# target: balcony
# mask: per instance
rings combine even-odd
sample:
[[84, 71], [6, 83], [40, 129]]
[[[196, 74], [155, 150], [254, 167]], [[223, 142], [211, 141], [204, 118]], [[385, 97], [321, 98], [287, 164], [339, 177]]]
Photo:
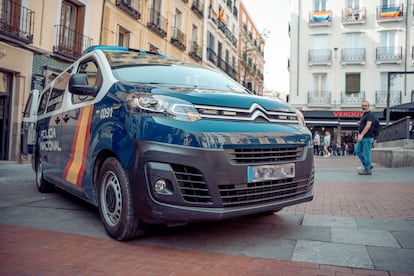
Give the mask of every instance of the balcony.
[[9, 0], [3, 0], [0, 4], [0, 34], [23, 42], [28, 44], [32, 44], [33, 42], [34, 23], [35, 15], [34, 11], [31, 10], [13, 1]]
[[[383, 108], [387, 106], [387, 91], [376, 91], [375, 96], [375, 103], [376, 107], [380, 107]], [[390, 91], [390, 106], [401, 104], [402, 98], [402, 92], [400, 91]]]
[[189, 52], [189, 56], [191, 57], [198, 62], [201, 62], [202, 58], [202, 49], [196, 41], [192, 41], [190, 44], [191, 46]]
[[310, 50], [309, 51], [308, 64], [309, 66], [320, 65], [327, 65], [327, 66], [331, 65], [332, 57], [332, 53], [330, 49], [312, 49]]
[[225, 34], [226, 37], [231, 43], [234, 47], [237, 47], [237, 43], [238, 41], [236, 37], [232, 34], [230, 30], [223, 21], [218, 21], [218, 27], [220, 31], [224, 34]]
[[172, 30], [172, 35], [170, 42], [178, 48], [183, 51], [186, 49], [186, 45], [185, 40], [186, 40], [186, 36], [179, 28], [175, 27], [173, 27]]
[[147, 22], [147, 27], [156, 33], [161, 37], [163, 38], [167, 36], [167, 31], [166, 33], [167, 25], [167, 19], [162, 16], [161, 16], [160, 12], [154, 9], [150, 9], [149, 11], [150, 17], [148, 24]]
[[93, 44], [93, 40], [89, 37], [72, 29], [62, 25], [56, 25], [56, 34], [55, 44], [53, 47], [53, 52], [68, 57], [72, 59], [77, 59], [82, 55], [82, 51]]
[[310, 27], [321, 26], [330, 26], [332, 22], [332, 11], [330, 10], [326, 10], [322, 11], [313, 11], [309, 13], [309, 25]]
[[193, 0], [191, 7], [191, 9], [201, 20], [203, 17], [203, 10], [204, 2], [200, 0]]
[[397, 4], [393, 5], [377, 6], [377, 18], [378, 22], [389, 22], [402, 21], [404, 20], [403, 5], [404, 4]]
[[139, 8], [138, 7], [134, 7], [129, 3], [132, 1], [122, 0], [117, 0], [116, 2], [116, 6], [117, 6], [122, 10], [137, 20], [139, 20], [141, 16], [141, 13], [135, 8]]
[[308, 94], [308, 106], [321, 107], [330, 107], [331, 105], [331, 92], [329, 91], [309, 91]]
[[215, 51], [212, 48], [208, 47], [207, 50], [207, 59], [211, 62], [215, 64], [216, 64], [217, 60], [217, 56]]
[[365, 100], [365, 92], [363, 91], [345, 91], [341, 93], [341, 106], [344, 107], [359, 107], [361, 103], [361, 102]]
[[342, 23], [345, 24], [362, 24], [366, 23], [366, 8], [346, 8], [342, 10]]
[[237, 75], [237, 74], [236, 70], [232, 68], [229, 64], [229, 63], [224, 60], [220, 58], [218, 58], [217, 61], [217, 67], [221, 69], [223, 71], [228, 75], [234, 79], [236, 79]]
[[379, 64], [401, 64], [402, 62], [402, 47], [400, 46], [396, 46], [394, 47], [380, 47], [376, 48], [376, 63]]
[[346, 48], [341, 50], [341, 61], [342, 65], [351, 64], [358, 64], [362, 65], [365, 64], [365, 48]]

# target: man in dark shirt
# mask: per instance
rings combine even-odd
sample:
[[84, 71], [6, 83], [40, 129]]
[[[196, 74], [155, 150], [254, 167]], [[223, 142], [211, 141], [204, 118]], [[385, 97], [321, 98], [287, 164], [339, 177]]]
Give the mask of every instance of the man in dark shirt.
[[371, 147], [374, 140], [374, 136], [372, 132], [372, 126], [375, 119], [375, 116], [370, 110], [369, 102], [363, 100], [362, 105], [362, 110], [365, 112], [361, 119], [358, 132], [359, 132], [357, 139], [357, 143], [355, 147], [355, 151], [360, 160], [363, 165], [362, 170], [358, 172], [361, 175], [372, 175], [371, 168], [372, 170], [371, 159]]

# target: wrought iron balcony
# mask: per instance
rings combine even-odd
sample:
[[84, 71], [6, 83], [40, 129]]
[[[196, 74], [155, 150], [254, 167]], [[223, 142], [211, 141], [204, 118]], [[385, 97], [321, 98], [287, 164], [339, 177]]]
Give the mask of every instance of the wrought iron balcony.
[[378, 6], [377, 9], [377, 18], [379, 22], [400, 21], [404, 20], [403, 4], [394, 4], [392, 5], [388, 5]]
[[192, 2], [191, 9], [199, 18], [203, 18], [203, 12], [204, 2], [201, 0], [193, 0]]
[[377, 47], [376, 50], [376, 62], [377, 64], [386, 63], [394, 63], [401, 64], [402, 62], [402, 47], [400, 46], [396, 46], [394, 47]]
[[55, 41], [55, 45], [53, 47], [54, 52], [74, 59], [78, 58], [82, 55], [82, 51], [93, 44], [93, 39], [85, 35], [65, 26], [61, 25], [56, 25], [57, 33]]
[[[375, 103], [376, 107], [386, 107], [387, 105], [387, 91], [376, 91], [375, 96]], [[390, 91], [390, 106], [401, 104], [402, 98], [402, 91]]]
[[309, 26], [330, 26], [332, 22], [332, 11], [330, 10], [325, 10], [321, 11], [311, 11], [309, 14]]
[[309, 51], [308, 63], [310, 66], [315, 65], [330, 65], [332, 60], [332, 53], [330, 49], [312, 49], [310, 50]]
[[160, 12], [154, 9], [149, 9], [150, 17], [148, 24], [147, 22], [147, 27], [159, 35], [164, 38], [165, 37], [167, 36], [167, 30], [166, 32], [167, 26], [167, 19], [162, 16], [161, 16]]
[[182, 51], [186, 49], [186, 44], [185, 39], [186, 41], [186, 35], [178, 28], [173, 26], [172, 31], [171, 43], [181, 50], [183, 50]]
[[342, 10], [342, 23], [345, 24], [362, 24], [366, 22], [366, 9], [365, 7], [363, 8], [346, 8]]
[[308, 91], [308, 106], [321, 106], [326, 107], [331, 106], [331, 92], [329, 91]]
[[364, 64], [365, 62], [365, 48], [346, 48], [341, 50], [341, 60], [342, 64]]
[[217, 55], [216, 53], [212, 48], [208, 47], [207, 50], [207, 57], [209, 61], [215, 64], [216, 64], [217, 59]]
[[8, 37], [22, 41], [29, 44], [33, 44], [33, 36], [34, 28], [35, 12], [23, 6], [16, 2], [9, 0], [0, 1], [0, 33]]
[[141, 15], [141, 14], [138, 9], [138, 7], [134, 7], [130, 4], [131, 2], [132, 1], [124, 0], [116, 0], [116, 4], [118, 7], [137, 20], [140, 19]]
[[345, 106], [352, 107], [356, 107], [360, 106], [361, 102], [365, 100], [365, 92], [363, 91], [343, 91], [341, 94], [341, 105], [347, 107]]
[[202, 59], [202, 49], [198, 44], [197, 42], [193, 41], [189, 44], [191, 45], [189, 52], [189, 56], [196, 60], [196, 61], [200, 62]]

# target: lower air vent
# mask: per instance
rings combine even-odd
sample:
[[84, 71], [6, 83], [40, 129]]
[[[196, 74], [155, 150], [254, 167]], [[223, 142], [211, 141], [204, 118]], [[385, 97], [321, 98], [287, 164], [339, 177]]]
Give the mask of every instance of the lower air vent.
[[185, 201], [195, 203], [211, 203], [212, 201], [205, 181], [203, 176], [199, 170], [192, 167], [180, 165], [172, 165], [180, 190], [181, 194]]
[[302, 179], [289, 179], [249, 183], [246, 185], [220, 185], [219, 189], [224, 209], [226, 208], [257, 205], [280, 201], [303, 195], [308, 191], [308, 178]]

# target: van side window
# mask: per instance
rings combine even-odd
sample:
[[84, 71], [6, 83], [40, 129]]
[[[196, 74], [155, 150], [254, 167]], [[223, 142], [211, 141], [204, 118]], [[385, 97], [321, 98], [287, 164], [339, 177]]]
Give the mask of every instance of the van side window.
[[[86, 60], [79, 65], [77, 74], [78, 73], [85, 74], [87, 75], [88, 84], [97, 86], [100, 89], [102, 85], [102, 77], [101, 73], [97, 64], [94, 60]], [[74, 95], [72, 93], [72, 103], [75, 104], [92, 100], [96, 97], [92, 96]]]
[[46, 108], [46, 106], [49, 96], [51, 89], [52, 88], [48, 88], [48, 89], [44, 91], [41, 97], [40, 102], [38, 108], [38, 110], [37, 115], [41, 115], [45, 112]]
[[56, 78], [52, 89], [46, 112], [49, 112], [60, 109], [62, 105], [63, 100], [63, 96], [67, 87], [70, 76], [70, 71], [66, 71]]

